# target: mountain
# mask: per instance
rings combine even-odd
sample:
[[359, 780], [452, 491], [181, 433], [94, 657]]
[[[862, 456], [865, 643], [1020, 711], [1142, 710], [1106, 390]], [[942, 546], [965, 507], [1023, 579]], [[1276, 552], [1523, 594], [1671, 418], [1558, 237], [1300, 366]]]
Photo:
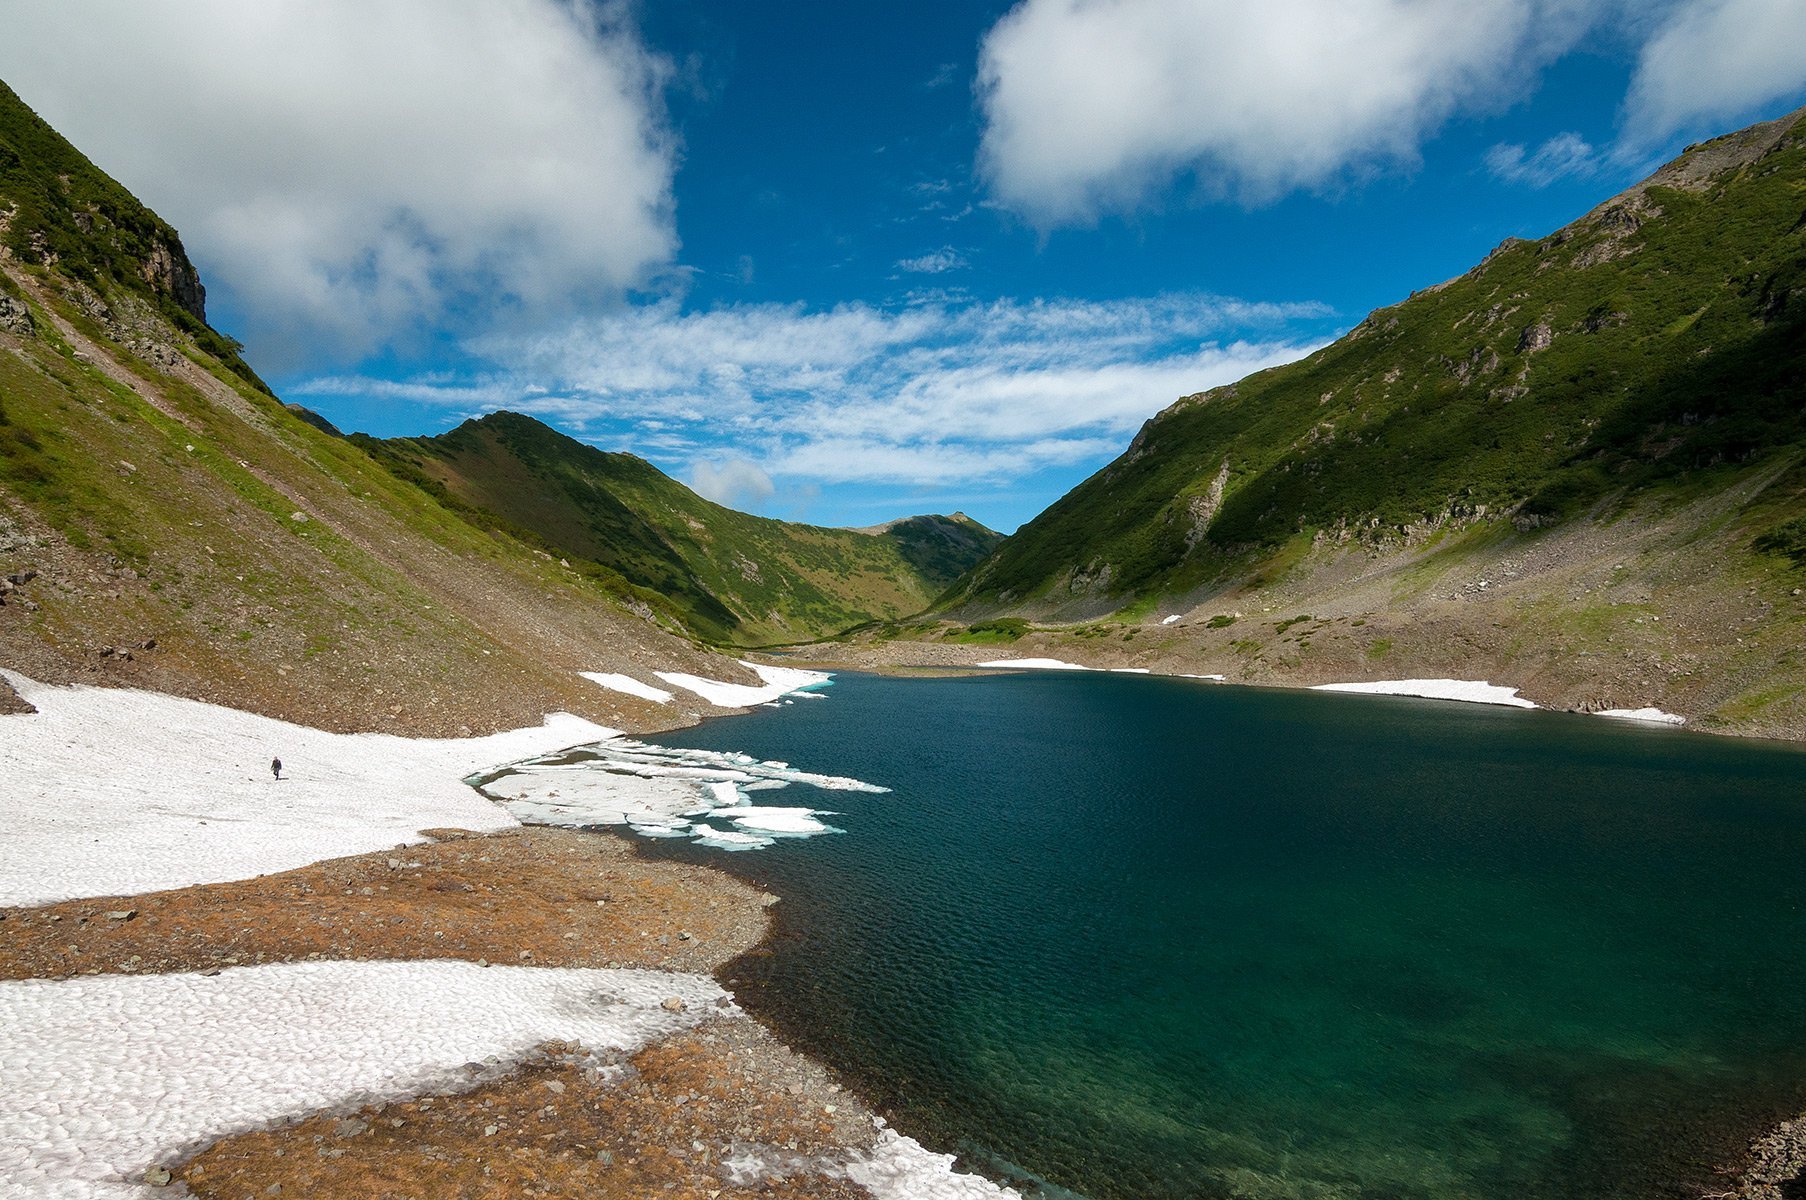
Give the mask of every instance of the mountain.
[[356, 441], [400, 475], [464, 508], [475, 521], [506, 528], [562, 556], [600, 567], [677, 607], [688, 627], [717, 642], [747, 644], [806, 641], [859, 624], [919, 613], [1002, 541], [1002, 536], [962, 515], [912, 517], [870, 530], [831, 529], [750, 516], [707, 501], [637, 456], [599, 451], [521, 414], [497, 412], [436, 437]]
[[1798, 598], [1806, 556], [1806, 109], [1694, 147], [1646, 180], [1544, 239], [1506, 241], [1469, 272], [1374, 313], [1339, 341], [1304, 360], [1181, 400], [1145, 424], [1124, 454], [1022, 528], [956, 587], [942, 607], [959, 620], [1012, 615], [1059, 623], [1177, 617], [1137, 653], [1216, 664], [1233, 677], [1311, 682], [1324, 675], [1500, 674], [1576, 707], [1598, 706], [1629, 695], [1668, 702], [1711, 723], [1753, 731], [1806, 729], [1806, 615]]
[[[311, 414], [284, 406], [243, 362], [234, 343], [207, 325], [204, 290], [176, 232], [66, 142], [0, 84], [0, 663], [44, 680], [146, 686], [330, 728], [452, 734], [531, 724], [553, 708], [643, 727], [683, 720], [700, 705], [661, 707], [594, 687], [574, 672], [667, 669], [752, 681], [737, 664], [696, 645], [679, 610], [608, 572], [571, 570], [543, 548], [481, 523], [405, 481]], [[0, 684], [0, 707], [18, 701]]]

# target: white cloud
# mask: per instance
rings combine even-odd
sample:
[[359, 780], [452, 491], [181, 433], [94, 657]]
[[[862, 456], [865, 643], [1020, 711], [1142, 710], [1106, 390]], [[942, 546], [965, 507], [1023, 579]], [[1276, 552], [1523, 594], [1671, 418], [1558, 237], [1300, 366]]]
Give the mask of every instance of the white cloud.
[[297, 395], [400, 397], [472, 413], [503, 407], [529, 412], [654, 457], [687, 464], [698, 491], [752, 501], [777, 478], [873, 483], [998, 482], [1116, 452], [1140, 423], [1174, 399], [1301, 356], [1317, 343], [1288, 329], [1296, 321], [1320, 322], [1329, 313], [1319, 304], [1259, 304], [1202, 294], [1107, 302], [1063, 301], [926, 304], [893, 311], [853, 303], [824, 311], [768, 303], [687, 314], [669, 302], [576, 322], [551, 335], [487, 337], [471, 346], [495, 371], [473, 379], [372, 380], [325, 378], [290, 389]]
[[1566, 177], [1590, 175], [1599, 169], [1600, 161], [1596, 149], [1579, 135], [1571, 132], [1556, 135], [1532, 153], [1522, 144], [1501, 144], [1493, 146], [1485, 156], [1486, 166], [1494, 176], [1506, 182], [1544, 188]]
[[775, 491], [771, 478], [759, 467], [742, 459], [730, 459], [717, 465], [707, 461], [700, 461], [691, 466], [690, 487], [699, 495], [728, 507], [747, 508], [769, 499]]
[[53, 125], [179, 228], [210, 282], [229, 290], [262, 351], [326, 344], [349, 357], [451, 319], [466, 304], [534, 312], [580, 294], [594, 300], [639, 283], [675, 253], [671, 190], [675, 154], [660, 98], [667, 65], [643, 46], [623, 4], [610, 0], [350, 0], [187, 0], [179, 4], [118, 0], [0, 0], [0, 74]]
[[900, 260], [895, 264], [898, 270], [909, 273], [926, 274], [938, 274], [967, 267], [969, 262], [957, 251], [950, 246], [945, 246], [939, 249], [920, 256]]
[[1106, 210], [1137, 207], [1178, 177], [1191, 176], [1206, 189], [1258, 200], [1331, 182], [1353, 171], [1414, 161], [1420, 141], [1456, 111], [1497, 106], [1520, 93], [1536, 68], [1572, 46], [1601, 5], [1589, 0], [1272, 0], [1255, 6], [1234, 0], [1024, 0], [988, 33], [982, 47], [978, 84], [986, 122], [979, 163], [996, 199], [1042, 226], [1087, 222]]
[[1806, 4], [1798, 0], [1696, 0], [1678, 6], [1643, 47], [1626, 104], [1626, 137], [1631, 144], [1650, 143], [1676, 132], [1742, 117], [1759, 107], [1806, 89]]

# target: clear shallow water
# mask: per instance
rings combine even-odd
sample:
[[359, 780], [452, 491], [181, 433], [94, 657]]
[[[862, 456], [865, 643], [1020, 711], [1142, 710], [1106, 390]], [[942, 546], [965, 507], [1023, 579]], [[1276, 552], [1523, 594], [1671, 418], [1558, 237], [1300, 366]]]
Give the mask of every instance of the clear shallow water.
[[1044, 675], [912, 681], [842, 674], [825, 702], [764, 711], [653, 739], [671, 745], [740, 751], [892, 787], [892, 794], [814, 796], [845, 832], [738, 856], [661, 842], [647, 853], [719, 865], [780, 892], [780, 936], [727, 974], [791, 1042], [820, 1055], [910, 1131], [995, 1169], [1004, 1161], [1090, 1197], [1637, 1197], [1697, 1195], [1761, 1124], [1806, 1109], [1806, 753], [1580, 717], [1398, 699], [1246, 690], [1144, 678]]

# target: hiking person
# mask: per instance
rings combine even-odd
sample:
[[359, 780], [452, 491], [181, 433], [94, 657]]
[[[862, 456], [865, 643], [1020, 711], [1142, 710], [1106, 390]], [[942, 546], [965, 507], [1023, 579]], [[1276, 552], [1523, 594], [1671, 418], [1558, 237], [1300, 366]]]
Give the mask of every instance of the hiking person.
[[279, 757], [272, 759], [271, 766], [272, 774], [276, 780], [280, 780], [283, 765]]

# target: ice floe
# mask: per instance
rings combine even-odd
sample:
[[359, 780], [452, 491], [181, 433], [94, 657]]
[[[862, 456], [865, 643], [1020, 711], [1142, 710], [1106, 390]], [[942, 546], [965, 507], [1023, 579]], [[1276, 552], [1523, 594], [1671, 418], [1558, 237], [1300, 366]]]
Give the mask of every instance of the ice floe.
[[568, 1040], [594, 1051], [631, 1050], [719, 1011], [726, 994], [713, 981], [696, 975], [627, 970], [484, 967], [460, 962], [305, 962], [229, 969], [213, 976], [178, 974], [0, 982], [0, 1026], [7, 1044], [0, 1067], [0, 1194], [77, 1200], [146, 1200], [157, 1193], [139, 1185], [146, 1171], [227, 1135], [328, 1109], [464, 1088], [501, 1073], [545, 1040]]
[[653, 673], [666, 682], [694, 693], [709, 703], [721, 708], [747, 708], [769, 703], [791, 694], [807, 695], [806, 690], [830, 683], [832, 676], [826, 673], [801, 669], [741, 662], [764, 681], [762, 686], [732, 684], [683, 673], [658, 671]]
[[1654, 707], [1644, 707], [1636, 709], [1610, 709], [1597, 711], [1593, 715], [1621, 720], [1678, 726], [1686, 724], [1686, 718], [1675, 714], [1671, 714]]
[[617, 673], [579, 672], [581, 676], [607, 689], [638, 697], [662, 704], [670, 703], [674, 698], [674, 694], [645, 683], [631, 676]]
[[1045, 670], [1088, 671], [1094, 668], [1050, 658], [1022, 658], [1020, 659], [1004, 659], [978, 663], [976, 666], [984, 668], [1003, 668]]
[[[744, 753], [665, 747], [618, 737], [513, 765], [480, 781], [480, 787], [522, 822], [570, 827], [623, 826], [648, 837], [688, 837], [715, 848], [741, 850], [769, 847], [779, 837], [811, 836], [839, 831], [818, 819], [825, 811], [809, 807], [754, 806], [745, 794], [801, 784], [828, 791], [888, 792], [887, 788], [850, 778], [808, 772], [780, 761], [762, 761]], [[735, 830], [709, 824], [711, 819], [733, 823]]]
[[[136, 893], [246, 878], [421, 840], [418, 830], [435, 827], [493, 830], [515, 826], [515, 819], [460, 781], [477, 770], [613, 735], [614, 731], [568, 714], [552, 714], [542, 726], [472, 739], [414, 739], [372, 734], [335, 734], [192, 700], [138, 690], [42, 685], [12, 671], [0, 672], [37, 713], [0, 715], [0, 816], [7, 834], [0, 842], [0, 905], [40, 904], [81, 897]], [[271, 759], [283, 761], [282, 779], [272, 777]]]
[[1312, 690], [1406, 696], [1506, 706], [1528, 709], [1538, 708], [1536, 704], [1518, 695], [1518, 689], [1495, 685], [1488, 682], [1447, 679], [1409, 679], [1403, 680], [1316, 685]]

